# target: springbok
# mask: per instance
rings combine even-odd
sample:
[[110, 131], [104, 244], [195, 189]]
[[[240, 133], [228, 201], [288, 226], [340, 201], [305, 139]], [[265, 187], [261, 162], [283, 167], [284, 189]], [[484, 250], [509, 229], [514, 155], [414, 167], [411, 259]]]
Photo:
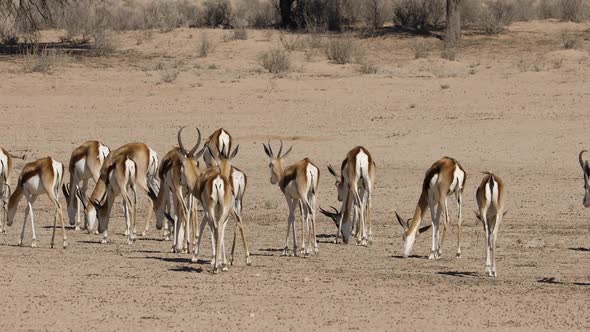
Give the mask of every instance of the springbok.
[[245, 173], [231, 164], [231, 162], [238, 152], [239, 143], [230, 155], [229, 153], [230, 150], [225, 148], [224, 143], [222, 143], [221, 151], [228, 151], [221, 153], [214, 149], [212, 150], [210, 146], [206, 146], [207, 153], [212, 157], [211, 162], [213, 167], [218, 167], [220, 174], [229, 179], [231, 185], [232, 193], [234, 197], [234, 204], [232, 214], [235, 220], [234, 231], [230, 261], [230, 265], [233, 265], [235, 254], [235, 248], [237, 237], [237, 231], [239, 229], [243, 245], [247, 266], [251, 265], [250, 255], [245, 237], [242, 216], [242, 203], [247, 184], [247, 177]]
[[[100, 177], [91, 195], [86, 201], [97, 202], [104, 203], [107, 197], [107, 192], [108, 172], [116, 159], [121, 156], [126, 156], [135, 162], [137, 175], [136, 180], [136, 184], [142, 189], [148, 192], [148, 180], [151, 187], [159, 187], [159, 182], [157, 178], [158, 162], [157, 153], [146, 145], [142, 143], [129, 143], [111, 152], [103, 164]], [[94, 204], [83, 204], [85, 215], [85, 221], [88, 226], [89, 233], [95, 230], [97, 214]], [[146, 234], [148, 230], [153, 208], [151, 199], [149, 200], [150, 206], [145, 225], [145, 229], [142, 235]], [[108, 243], [108, 219], [105, 227], [101, 243]], [[126, 236], [129, 236], [126, 229]], [[135, 229], [130, 230], [135, 233]]]
[[214, 160], [215, 158], [212, 153], [216, 153], [216, 155], [224, 154], [229, 156], [232, 146], [232, 137], [228, 131], [222, 128], [219, 128], [209, 136], [204, 145], [205, 147], [209, 147], [209, 152], [205, 152], [203, 156], [205, 161], [206, 167], [208, 168], [214, 165]]
[[11, 188], [8, 182], [11, 172], [13, 163], [13, 159], [20, 159], [24, 160], [26, 156], [15, 156], [10, 153], [4, 148], [0, 148], [0, 215], [0, 234], [6, 234], [7, 210], [7, 206], [9, 198], [11, 194]]
[[350, 237], [355, 235], [353, 227], [358, 221], [358, 215], [356, 210], [352, 213], [346, 212], [350, 209], [355, 209], [355, 207], [351, 204], [352, 200], [352, 196], [347, 199], [347, 204], [344, 208], [344, 213], [333, 206], [329, 207], [334, 211], [329, 211], [324, 209], [320, 207], [319, 209], [321, 213], [331, 219], [332, 219], [337, 230], [339, 229], [340, 219], [342, 218], [341, 234], [344, 243], [347, 244], [349, 243]]
[[587, 208], [590, 207], [590, 164], [588, 160], [583, 160], [583, 154], [588, 151], [586, 150], [582, 150], [579, 155], [579, 162], [583, 172], [584, 176], [584, 187], [585, 193], [583, 201], [583, 205]]
[[[138, 174], [136, 163], [126, 155], [120, 155], [113, 159], [106, 171], [106, 176], [105, 183], [107, 190], [105, 197], [102, 201], [86, 199], [80, 188], [75, 192], [81, 201], [87, 201], [96, 209], [98, 222], [98, 232], [106, 234], [111, 210], [115, 199], [118, 195], [122, 195], [126, 222], [126, 233], [128, 237], [128, 244], [132, 244], [135, 240], [135, 233], [131, 230], [135, 227], [137, 197], [136, 186]], [[94, 229], [95, 225], [88, 223], [89, 229]], [[133, 192], [133, 199], [129, 195], [128, 188]]]
[[100, 172], [103, 164], [111, 150], [105, 145], [97, 141], [88, 141], [72, 151], [68, 169], [70, 174], [70, 183], [62, 185], [62, 190], [66, 199], [67, 204], [67, 208], [70, 225], [75, 225], [75, 229], [86, 228], [88, 225], [81, 225], [80, 216], [80, 204], [78, 200], [78, 195], [72, 193], [72, 188], [78, 188], [81, 181], [82, 183], [81, 192], [86, 195], [89, 180], [92, 179], [96, 184], [100, 176]]
[[[178, 144], [178, 148], [174, 148], [166, 154], [161, 163], [159, 173], [161, 185], [157, 195], [154, 188], [150, 188], [149, 194], [154, 202], [154, 209], [156, 216], [156, 228], [161, 230], [166, 218], [173, 223], [173, 241], [172, 252], [188, 252], [191, 244], [191, 230], [195, 232], [195, 226], [193, 223], [195, 212], [193, 208], [195, 202], [192, 196], [192, 192], [197, 185], [200, 173], [198, 160], [204, 152], [204, 149], [197, 151], [201, 141], [201, 134], [199, 129], [197, 128], [198, 137], [195, 145], [189, 152], [185, 148], [181, 136], [184, 126], [179, 131], [177, 136]], [[170, 193], [173, 193], [172, 198], [175, 212], [175, 216], [172, 216], [171, 210], [167, 205], [169, 201]]]
[[[372, 201], [372, 191], [375, 181], [376, 165], [371, 155], [367, 149], [361, 146], [357, 146], [348, 152], [341, 165], [341, 171], [339, 175], [332, 166], [328, 166], [328, 170], [336, 179], [336, 186], [338, 194], [338, 200], [342, 202], [342, 207], [341, 211], [357, 214], [359, 224], [356, 228], [357, 244], [365, 246], [373, 241], [371, 216], [370, 212]], [[335, 243], [338, 243], [342, 228], [342, 223], [343, 215], [341, 213]], [[352, 196], [354, 209], [344, 209], [349, 196]]]
[[24, 167], [19, 177], [17, 185], [8, 202], [8, 216], [7, 223], [10, 227], [13, 223], [14, 219], [19, 202], [23, 195], [27, 201], [27, 207], [18, 245], [22, 245], [27, 220], [30, 216], [32, 231], [32, 242], [31, 247], [36, 247], [36, 236], [33, 212], [33, 205], [39, 195], [47, 194], [56, 209], [54, 219], [51, 243], [51, 248], [54, 248], [54, 242], [57, 219], [59, 217], [61, 222], [63, 234], [63, 248], [67, 248], [65, 225], [61, 208], [58, 198], [60, 188], [63, 181], [64, 168], [63, 164], [55, 160], [50, 157], [46, 157], [27, 164]]
[[[288, 255], [288, 244], [290, 229], [293, 229], [294, 256], [298, 256], [297, 237], [295, 221], [295, 210], [299, 202], [302, 217], [306, 224], [302, 231], [303, 233], [302, 239], [303, 254], [307, 255], [312, 252], [311, 248], [305, 248], [305, 230], [307, 229], [309, 246], [313, 243], [313, 252], [319, 253], [319, 249], [317, 244], [315, 224], [316, 218], [316, 206], [320, 173], [319, 169], [307, 158], [303, 159], [288, 167], [284, 168], [283, 164], [285, 159], [292, 150], [292, 146], [282, 155], [283, 144], [281, 140], [281, 144], [277, 155], [275, 157], [269, 141], [267, 146], [263, 144], [264, 150], [270, 160], [269, 167], [271, 175], [270, 180], [271, 184], [278, 184], [286, 199], [289, 207], [288, 227], [283, 255]], [[310, 225], [310, 213], [311, 215], [311, 228]]]
[[485, 175], [477, 190], [476, 195], [479, 211], [474, 211], [477, 218], [482, 222], [486, 236], [486, 273], [492, 277], [496, 277], [495, 252], [495, 248], [498, 230], [503, 218], [507, 211], [504, 211], [505, 193], [505, 188], [502, 180], [497, 176], [489, 172], [484, 172]]
[[194, 252], [193, 261], [197, 258], [204, 222], [207, 222], [212, 233], [212, 237], [213, 258], [211, 262], [214, 274], [227, 270], [224, 241], [224, 237], [225, 227], [229, 219], [229, 215], [234, 209], [234, 200], [230, 180], [221, 174], [219, 167], [211, 167], [201, 174], [197, 191], [199, 200], [204, 210], [203, 222], [201, 224], [196, 247]]
[[[455, 193], [458, 210], [458, 241], [457, 258], [461, 257], [461, 251], [462, 195], [466, 179], [466, 174], [459, 162], [452, 158], [448, 157], [444, 157], [432, 165], [427, 171], [423, 182], [421, 194], [412, 219], [406, 222], [396, 213], [397, 220], [404, 230], [403, 234], [404, 246], [403, 257], [407, 258], [411, 253], [416, 237], [433, 226], [432, 243], [432, 248], [428, 259], [437, 259], [441, 257], [442, 253], [442, 246], [449, 223], [449, 218], [447, 202], [447, 197]], [[429, 207], [430, 208], [432, 221], [431, 225], [420, 228], [419, 227]], [[443, 233], [441, 239], [440, 234], [439, 223], [441, 212], [445, 213], [445, 220]], [[435, 215], [435, 208], [437, 208]]]

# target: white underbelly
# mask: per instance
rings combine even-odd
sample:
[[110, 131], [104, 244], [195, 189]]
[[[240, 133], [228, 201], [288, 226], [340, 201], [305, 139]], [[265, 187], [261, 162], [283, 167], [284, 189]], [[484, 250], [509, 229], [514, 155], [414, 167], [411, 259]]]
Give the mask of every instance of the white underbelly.
[[32, 195], [39, 195], [45, 193], [45, 190], [41, 181], [40, 176], [36, 175], [27, 180], [23, 185], [23, 189], [27, 194]]

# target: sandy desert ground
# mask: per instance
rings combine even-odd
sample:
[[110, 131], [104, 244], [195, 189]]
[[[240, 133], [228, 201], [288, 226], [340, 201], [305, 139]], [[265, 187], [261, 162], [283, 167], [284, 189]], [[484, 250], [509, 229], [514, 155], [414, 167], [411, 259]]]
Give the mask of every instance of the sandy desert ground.
[[[0, 239], [0, 330], [253, 330], [471, 330], [488, 328], [498, 330], [590, 330], [590, 211], [582, 208], [583, 182], [577, 158], [579, 150], [590, 147], [590, 25], [546, 21], [513, 24], [506, 33], [494, 38], [467, 34], [458, 61], [442, 60], [436, 47], [426, 59], [414, 59], [410, 46], [417, 37], [395, 33], [359, 41], [380, 70], [376, 75], [362, 75], [355, 65], [333, 65], [320, 53], [307, 62], [302, 51], [291, 52], [295, 70], [280, 78], [259, 70], [256, 54], [278, 43], [278, 33], [249, 30], [249, 39], [223, 42], [224, 30], [208, 30], [217, 47], [207, 58], [197, 58], [195, 48], [201, 30], [183, 29], [144, 38], [142, 31], [118, 35], [120, 49], [113, 57], [77, 57], [47, 73], [23, 73], [23, 58], [3, 54], [0, 63], [0, 91], [1, 145], [17, 154], [26, 153], [28, 161], [49, 155], [67, 164], [72, 149], [88, 139], [99, 139], [113, 148], [132, 141], [146, 142], [162, 156], [176, 143], [175, 134], [180, 125], [197, 126], [207, 134], [222, 126], [230, 131], [241, 149], [234, 163], [249, 175], [249, 185], [244, 203], [244, 216], [254, 264], [246, 266], [239, 246], [236, 264], [226, 273], [215, 275], [208, 272], [209, 246], [206, 240], [201, 263], [190, 263], [190, 255], [169, 253], [169, 245], [155, 229], [131, 246], [125, 244], [123, 211], [117, 206], [111, 225], [112, 243], [100, 245], [100, 237], [68, 229], [69, 248], [49, 249], [53, 213], [46, 197], [36, 203], [38, 248], [30, 248], [30, 224], [22, 247], [15, 247], [24, 216], [24, 201], [20, 204], [15, 223]], [[378, 167], [373, 214], [376, 241], [371, 248], [332, 244], [335, 228], [329, 219], [319, 216], [320, 256], [307, 258], [279, 257], [286, 229], [287, 206], [278, 188], [269, 183], [268, 161], [260, 144], [269, 139], [295, 145], [289, 162], [308, 157], [321, 167], [320, 206], [336, 205], [336, 192], [325, 165], [338, 163], [354, 145], [364, 145], [373, 153]], [[460, 160], [468, 175], [464, 205], [463, 259], [455, 259], [456, 241], [455, 206], [451, 206], [451, 234], [445, 244], [445, 256], [437, 261], [426, 260], [431, 241], [430, 234], [418, 238], [412, 259], [401, 259], [401, 227], [394, 221], [393, 210], [409, 217], [417, 202], [425, 169], [445, 154]], [[509, 212], [498, 236], [498, 278], [484, 277], [484, 233], [471, 212], [475, 207], [475, 189], [486, 169], [503, 177], [507, 188]], [[577, 50], [562, 50], [559, 39], [565, 28], [581, 40]], [[177, 67], [180, 75], [173, 83], [161, 83], [162, 68]], [[10, 181], [13, 185], [24, 163], [18, 160]], [[144, 196], [140, 206], [141, 222], [145, 219], [147, 202]]]

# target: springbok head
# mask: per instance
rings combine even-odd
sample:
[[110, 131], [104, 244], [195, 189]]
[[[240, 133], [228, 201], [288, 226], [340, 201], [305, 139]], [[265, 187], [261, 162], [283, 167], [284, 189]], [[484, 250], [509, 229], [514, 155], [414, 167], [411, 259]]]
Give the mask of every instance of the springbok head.
[[211, 149], [210, 145], [206, 145], [205, 149], [210, 156], [212, 157], [211, 161], [211, 165], [219, 168], [222, 174], [228, 176], [231, 168], [231, 162], [237, 154], [239, 150], [239, 144], [235, 147], [233, 151], [231, 151], [226, 148], [223, 142], [220, 148], [221, 153], [215, 149]]
[[180, 155], [182, 159], [189, 159], [193, 161], [198, 163], [197, 161], [202, 155], [205, 151], [205, 149], [200, 149], [202, 150], [197, 151], [201, 142], [201, 134], [200, 130], [196, 127], [197, 135], [197, 140], [195, 145], [190, 150], [186, 150], [186, 149], [182, 141], [182, 133], [185, 127], [185, 125], [179, 129], [177, 136], [178, 145], [179, 147], [177, 151]]
[[583, 154], [588, 150], [584, 150], [580, 152], [579, 157], [579, 162], [584, 174], [584, 187], [585, 193], [583, 201], [583, 205], [587, 208], [590, 207], [590, 165], [588, 161], [588, 160], [583, 161]]
[[[341, 233], [344, 243], [348, 245], [350, 237], [351, 234], [352, 224], [349, 219], [349, 215], [345, 213], [344, 218], [342, 222], [342, 226]], [[337, 229], [338, 228], [338, 224], [342, 214], [342, 212], [337, 210], [335, 207], [331, 206], [332, 211], [327, 211], [320, 207], [320, 212], [326, 216], [332, 219]]]
[[277, 155], [275, 156], [272, 150], [271, 145], [269, 140], [268, 145], [263, 144], [264, 150], [270, 161], [269, 165], [270, 173], [271, 171], [271, 176], [270, 180], [271, 184], [277, 184], [280, 179], [281, 179], [283, 170], [283, 163], [285, 158], [289, 155], [292, 150], [293, 146], [291, 146], [284, 154], [282, 153], [283, 147], [283, 143], [281, 139], [280, 143], [280, 147]]
[[404, 248], [403, 257], [406, 258], [409, 256], [415, 242], [416, 237], [422, 233], [426, 232], [432, 225], [423, 226], [416, 231], [418, 232], [412, 232], [411, 223], [411, 219], [407, 219], [405, 222], [403, 218], [402, 219], [396, 211], [395, 214], [398, 222], [403, 230], [403, 234]]
[[93, 200], [82, 192], [80, 188], [76, 186], [76, 194], [81, 203], [84, 211], [84, 215], [85, 221], [87, 225], [87, 230], [91, 233], [95, 231], [97, 226], [97, 219], [98, 221], [98, 232], [101, 233], [107, 228], [109, 216], [109, 206], [107, 196], [106, 190], [101, 200]]
[[328, 165], [328, 169], [330, 173], [334, 176], [335, 180], [335, 185], [337, 189], [338, 197], [338, 201], [342, 202], [345, 198], [346, 200], [347, 189], [345, 186], [343, 177], [339, 174], [336, 171], [331, 165]]

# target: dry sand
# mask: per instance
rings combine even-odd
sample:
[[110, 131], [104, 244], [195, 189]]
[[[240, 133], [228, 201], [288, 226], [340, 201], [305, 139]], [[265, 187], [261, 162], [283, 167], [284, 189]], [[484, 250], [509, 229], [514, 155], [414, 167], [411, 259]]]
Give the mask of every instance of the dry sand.
[[[590, 211], [582, 208], [582, 177], [576, 153], [590, 146], [590, 57], [590, 24], [547, 22], [516, 23], [500, 37], [465, 36], [465, 47], [455, 62], [440, 59], [437, 43], [428, 59], [414, 60], [410, 46], [415, 37], [392, 35], [359, 41], [379, 68], [378, 75], [361, 75], [355, 65], [334, 65], [319, 54], [306, 63], [303, 52], [291, 52], [295, 70], [281, 78], [259, 71], [256, 54], [278, 43], [278, 32], [249, 31], [249, 40], [222, 42], [223, 30], [208, 30], [217, 47], [206, 59], [195, 57], [200, 30], [181, 29], [166, 34], [133, 32], [119, 36], [120, 52], [109, 58], [75, 57], [46, 73], [23, 74], [21, 57], [1, 55], [0, 110], [2, 133], [0, 145], [16, 153], [26, 152], [29, 160], [50, 155], [67, 164], [71, 149], [88, 139], [99, 139], [113, 148], [132, 141], [146, 142], [162, 156], [174, 145], [177, 127], [187, 125], [209, 133], [220, 126], [228, 129], [242, 148], [234, 163], [250, 176], [244, 205], [244, 217], [254, 265], [246, 267], [240, 246], [235, 266], [221, 275], [208, 274], [209, 246], [206, 239], [201, 263], [190, 264], [190, 255], [171, 254], [159, 231], [153, 230], [130, 247], [124, 242], [122, 209], [115, 208], [110, 244], [99, 245], [100, 237], [68, 229], [68, 250], [49, 248], [53, 212], [46, 197], [35, 204], [39, 248], [30, 249], [30, 224], [22, 247], [15, 246], [24, 214], [24, 201], [20, 204], [15, 223], [0, 239], [0, 330], [228, 330], [288, 330], [531, 329], [590, 330], [590, 240], [589, 235]], [[287, 207], [278, 187], [272, 186], [261, 143], [270, 137], [296, 145], [288, 161], [309, 157], [322, 168], [319, 202], [322, 207], [336, 204], [335, 188], [325, 166], [338, 163], [352, 146], [364, 145], [374, 154], [378, 167], [373, 214], [376, 241], [371, 248], [333, 244], [334, 224], [324, 216], [318, 217], [321, 256], [308, 258], [279, 257], [286, 229]], [[401, 259], [401, 227], [394, 222], [393, 210], [409, 217], [417, 201], [424, 171], [436, 160], [446, 154], [459, 160], [468, 173], [464, 204], [463, 258], [455, 260], [456, 238], [455, 206], [451, 203], [452, 223], [442, 260], [429, 261], [430, 233], [417, 239], [413, 258]], [[484, 276], [484, 234], [470, 211], [475, 207], [475, 189], [485, 169], [502, 176], [507, 188], [509, 213], [499, 232], [496, 280]], [[578, 50], [560, 50], [560, 34], [567, 28], [581, 40]], [[176, 67], [180, 76], [172, 83], [161, 83], [161, 68]], [[10, 181], [14, 184], [23, 162], [18, 161]], [[146, 198], [141, 200], [140, 215], [146, 216]]]

